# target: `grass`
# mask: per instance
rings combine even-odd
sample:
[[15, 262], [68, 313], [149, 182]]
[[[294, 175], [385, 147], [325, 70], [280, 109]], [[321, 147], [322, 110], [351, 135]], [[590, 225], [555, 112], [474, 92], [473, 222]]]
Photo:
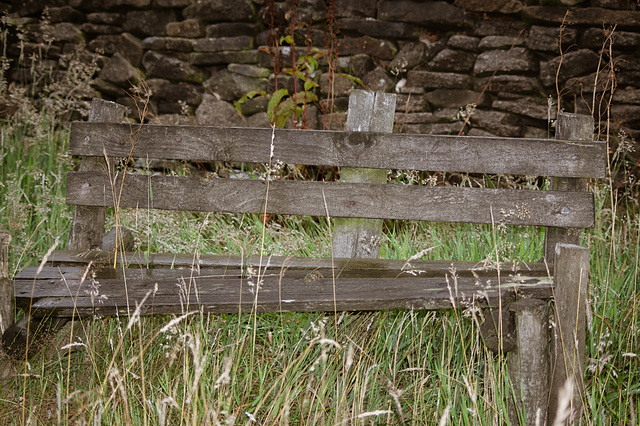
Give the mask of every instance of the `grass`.
[[[49, 424], [53, 423], [208, 424], [336, 424], [506, 424], [511, 389], [505, 360], [484, 349], [473, 312], [392, 312], [341, 314], [192, 315], [185, 317], [101, 318], [76, 321], [30, 361], [13, 361], [19, 377], [1, 382], [0, 419], [3, 423]], [[584, 422], [588, 424], [635, 423], [640, 383], [638, 328], [640, 321], [638, 283], [640, 215], [634, 205], [612, 204], [611, 184], [594, 185], [598, 207], [596, 228], [583, 237], [592, 255]], [[64, 204], [64, 173], [72, 164], [64, 155], [68, 129], [41, 122], [37, 128], [5, 124], [2, 128], [2, 185], [0, 189], [0, 226], [12, 233], [11, 273], [37, 262], [57, 239], [64, 246], [69, 226], [70, 209]], [[423, 259], [493, 259], [497, 251], [502, 260], [536, 261], [542, 254], [543, 235], [539, 229], [516, 230], [508, 228], [495, 232], [488, 226], [410, 222], [402, 225], [388, 223], [382, 249], [383, 257], [406, 259], [429, 247]], [[120, 222], [136, 231], [138, 250], [214, 253], [256, 253], [262, 245], [263, 228], [258, 217], [155, 212], [145, 210], [123, 213]], [[326, 219], [276, 217], [264, 231], [264, 248], [266, 254], [328, 256], [330, 252], [329, 226]]]

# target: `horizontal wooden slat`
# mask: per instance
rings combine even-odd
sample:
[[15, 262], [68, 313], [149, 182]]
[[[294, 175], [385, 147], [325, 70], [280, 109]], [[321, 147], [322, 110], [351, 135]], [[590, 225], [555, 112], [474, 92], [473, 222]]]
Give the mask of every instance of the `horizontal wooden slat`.
[[388, 169], [407, 169], [431, 171], [543, 176], [604, 178], [606, 174], [606, 143], [600, 142], [566, 141], [538, 139], [517, 139], [511, 138], [373, 133], [276, 129], [273, 141], [273, 157], [271, 157], [272, 129], [226, 128], [203, 126], [133, 125], [125, 124], [75, 122], [72, 126], [69, 153], [75, 155], [103, 157], [105, 151], [109, 157], [128, 157], [132, 152], [134, 157], [202, 161], [229, 161], [267, 163], [278, 160], [288, 164], [297, 164]]
[[[553, 279], [545, 277], [518, 277], [502, 279], [499, 284], [497, 278], [429, 278], [413, 277], [409, 278], [319, 279], [313, 281], [303, 278], [264, 277], [256, 300], [254, 292], [256, 279], [250, 280], [206, 278], [197, 278], [185, 281], [172, 279], [162, 280], [135, 280], [126, 282], [122, 280], [101, 280], [97, 286], [88, 281], [81, 283], [68, 280], [57, 280], [51, 284], [47, 297], [35, 301], [32, 306], [35, 316], [53, 315], [67, 317], [75, 315], [129, 315], [140, 305], [142, 314], [177, 314], [201, 309], [205, 312], [219, 313], [256, 312], [293, 312], [373, 310], [392, 309], [433, 309], [466, 308], [473, 304], [477, 306], [497, 306], [501, 298], [506, 298], [509, 292], [517, 292], [519, 296], [549, 299], [552, 295]], [[16, 288], [32, 285], [29, 281], [16, 280]], [[21, 306], [26, 302], [22, 299], [18, 299]]]
[[[573, 192], [425, 186], [392, 184], [366, 184], [337, 182], [275, 181], [247, 180], [214, 178], [209, 180], [186, 177], [135, 175], [130, 174], [119, 177], [114, 187], [123, 192], [116, 197], [119, 207], [238, 213], [263, 213], [317, 216], [348, 217], [455, 222], [585, 228], [594, 226], [594, 207], [593, 194]], [[67, 179], [67, 203], [92, 206], [114, 206], [110, 181], [106, 175], [87, 172], [69, 172]], [[124, 176], [124, 184], [119, 183]]]

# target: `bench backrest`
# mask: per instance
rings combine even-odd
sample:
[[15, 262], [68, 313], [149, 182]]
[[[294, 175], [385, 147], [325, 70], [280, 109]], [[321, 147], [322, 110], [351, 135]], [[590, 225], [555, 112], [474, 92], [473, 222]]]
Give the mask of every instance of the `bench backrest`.
[[125, 124], [102, 122], [76, 122], [72, 124], [69, 154], [101, 159], [103, 166], [84, 171], [70, 172], [67, 179], [67, 203], [76, 205], [101, 207], [110, 206], [213, 212], [282, 214], [377, 219], [391, 219], [540, 226], [564, 228], [586, 228], [594, 226], [594, 194], [580, 190], [535, 190], [363, 183], [211, 178], [130, 174], [107, 172], [105, 158], [133, 158], [217, 162], [281, 163], [319, 166], [494, 174], [555, 177], [564, 180], [606, 177], [606, 146], [604, 142], [562, 140], [330, 131]]

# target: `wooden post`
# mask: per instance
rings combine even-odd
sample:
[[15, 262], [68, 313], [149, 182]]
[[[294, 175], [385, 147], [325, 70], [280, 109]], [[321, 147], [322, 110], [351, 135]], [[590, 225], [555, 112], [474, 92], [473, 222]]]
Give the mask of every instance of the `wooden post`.
[[[73, 250], [88, 250], [101, 247], [105, 224], [106, 208], [100, 207], [75, 206], [68, 244], [68, 249]], [[120, 122], [123, 120], [126, 107], [116, 103], [96, 98], [92, 100], [92, 106], [88, 122]], [[104, 158], [83, 158], [80, 165], [79, 171], [94, 171], [106, 167]]]
[[5, 330], [13, 324], [15, 319], [15, 305], [14, 288], [12, 280], [9, 279], [9, 246], [11, 239], [10, 234], [4, 231], [0, 231], [0, 337], [5, 331]]
[[567, 244], [558, 244], [555, 256], [555, 317], [551, 340], [551, 387], [549, 399], [549, 424], [552, 424], [557, 414], [559, 393], [568, 379], [572, 381], [574, 391], [571, 403], [571, 418], [578, 420], [582, 412], [582, 402], [584, 395], [584, 381], [587, 289], [589, 282], [589, 249], [575, 245]]
[[510, 377], [514, 387], [515, 399], [510, 400], [510, 419], [513, 424], [520, 424], [519, 419], [525, 420], [526, 425], [541, 425], [546, 423], [549, 388], [548, 373], [549, 366], [548, 359], [548, 307], [546, 302], [534, 299], [522, 299], [510, 305], [509, 310], [516, 318], [516, 349], [508, 354], [507, 364]]
[[[560, 112], [556, 122], [556, 139], [563, 140], [585, 140], [592, 141], [594, 132], [594, 122], [592, 116]], [[580, 232], [582, 231], [578, 229], [558, 228], [547, 228], [545, 236], [545, 258], [548, 263], [553, 263], [554, 259], [556, 244], [560, 243], [579, 244]], [[554, 178], [551, 184], [551, 190], [568, 191], [587, 191], [587, 179], [577, 178]]]
[[[357, 132], [377, 132], [392, 133], [395, 115], [396, 96], [391, 94], [358, 90], [353, 90], [350, 96], [346, 130]], [[337, 258], [378, 258], [380, 254], [380, 242], [383, 221], [375, 219], [354, 219], [336, 218], [334, 222], [333, 240], [333, 256]], [[340, 180], [346, 182], [386, 183], [387, 177], [387, 170], [381, 169], [343, 168], [340, 173]]]

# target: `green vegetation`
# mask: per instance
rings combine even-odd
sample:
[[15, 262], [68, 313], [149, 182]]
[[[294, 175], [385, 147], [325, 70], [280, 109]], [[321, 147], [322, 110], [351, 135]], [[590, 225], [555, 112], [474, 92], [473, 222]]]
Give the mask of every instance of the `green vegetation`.
[[[451, 424], [493, 424], [505, 422], [510, 388], [505, 361], [484, 349], [478, 331], [479, 312], [468, 310], [460, 313], [392, 312], [327, 315], [313, 314], [225, 315], [139, 318], [98, 318], [74, 322], [28, 363], [23, 360], [11, 362], [20, 376], [1, 381], [0, 421], [15, 421], [17, 412], [26, 423], [80, 423], [191, 424], [263, 424], [369, 424], [436, 423], [448, 418]], [[637, 286], [640, 261], [639, 241], [640, 217], [635, 203], [614, 200], [610, 183], [593, 183], [598, 206], [597, 226], [583, 237], [593, 253], [587, 352], [588, 360], [585, 422], [589, 424], [615, 424], [635, 418], [640, 384], [638, 328], [640, 324], [640, 298]], [[53, 243], [64, 248], [69, 226], [70, 209], [64, 203], [64, 172], [73, 165], [64, 154], [68, 135], [65, 125], [57, 125], [45, 113], [30, 123], [4, 122], [1, 131], [0, 226], [12, 233], [11, 274], [28, 265], [36, 265]], [[419, 223], [388, 224], [382, 251], [384, 257], [407, 259], [424, 250], [422, 258], [535, 261], [541, 257], [543, 238], [539, 229], [514, 230], [470, 225]], [[259, 217], [171, 213], [141, 210], [122, 213], [121, 223], [136, 230], [138, 250], [214, 253], [257, 253], [262, 245], [262, 225]], [[276, 217], [266, 226], [264, 254], [291, 255], [329, 255], [330, 229], [326, 219]], [[625, 200], [634, 200], [635, 188], [628, 187]]]

